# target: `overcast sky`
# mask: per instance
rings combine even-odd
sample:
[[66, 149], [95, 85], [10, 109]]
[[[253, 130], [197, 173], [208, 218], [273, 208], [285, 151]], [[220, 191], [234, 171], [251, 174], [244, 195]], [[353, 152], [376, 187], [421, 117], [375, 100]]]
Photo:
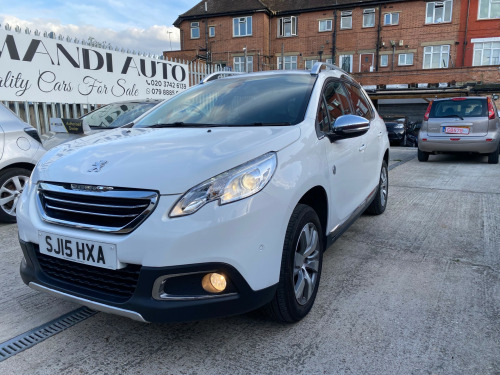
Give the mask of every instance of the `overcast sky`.
[[53, 31], [58, 35], [68, 36], [82, 40], [91, 37], [100, 42], [106, 42], [115, 47], [159, 55], [165, 50], [179, 49], [179, 30], [172, 25], [178, 15], [187, 11], [200, 1], [198, 0], [83, 0], [78, 1], [68, 0], [4, 0], [0, 8], [0, 26], [3, 30], [7, 23], [13, 28], [18, 24], [23, 30], [27, 27], [33, 31], [37, 29], [43, 33]]

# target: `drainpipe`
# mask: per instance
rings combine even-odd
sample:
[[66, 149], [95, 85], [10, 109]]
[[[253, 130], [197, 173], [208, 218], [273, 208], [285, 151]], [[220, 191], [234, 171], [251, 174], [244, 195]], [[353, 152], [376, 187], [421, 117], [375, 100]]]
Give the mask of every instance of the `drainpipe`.
[[466, 66], [465, 65], [465, 59], [466, 47], [468, 43], [467, 39], [468, 31], [469, 16], [470, 10], [470, 0], [468, 0], [467, 9], [467, 15], [466, 20], [465, 31], [463, 47], [462, 63], [462, 67]]
[[379, 69], [380, 53], [380, 49], [381, 29], [381, 5], [379, 5], [378, 10], [379, 10], [378, 25], [377, 35], [376, 50], [376, 57], [375, 66], [375, 70], [377, 73]]
[[284, 43], [282, 43], [281, 57], [282, 65], [282, 70], [285, 70], [284, 54]]
[[336, 36], [337, 28], [336, 30], [337, 20], [337, 12], [335, 9], [333, 14], [334, 18], [333, 24], [332, 43], [332, 64], [336, 64], [335, 60], [336, 56]]
[[395, 52], [396, 46], [395, 41], [391, 41], [392, 49], [393, 47], [392, 60], [392, 64], [391, 71], [394, 71], [395, 57]]

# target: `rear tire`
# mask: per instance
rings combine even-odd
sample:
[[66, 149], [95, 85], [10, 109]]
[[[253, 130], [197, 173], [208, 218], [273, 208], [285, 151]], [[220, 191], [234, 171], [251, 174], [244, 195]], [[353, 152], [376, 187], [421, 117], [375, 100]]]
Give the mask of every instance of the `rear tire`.
[[7, 169], [0, 172], [0, 222], [15, 223], [16, 221], [16, 209], [18, 200], [25, 186], [28, 182], [31, 174], [30, 170], [22, 168], [14, 168], [10, 169]]
[[365, 213], [374, 215], [378, 215], [382, 214], [385, 210], [387, 206], [388, 192], [389, 185], [388, 170], [387, 164], [384, 159], [382, 164], [379, 182], [376, 195], [374, 199], [365, 211]]
[[320, 280], [324, 247], [321, 223], [316, 213], [309, 205], [298, 204], [292, 214], [286, 232], [283, 250], [279, 282], [275, 295], [271, 301], [261, 309], [264, 314], [276, 321], [286, 323], [294, 323], [305, 317], [312, 308], [317, 293]]
[[430, 152], [429, 154], [429, 152], [420, 151], [422, 150], [418, 149], [418, 159], [420, 162], [424, 162], [428, 161]]
[[500, 143], [499, 145], [495, 151], [489, 154], [488, 155], [488, 163], [491, 164], [498, 164], [499, 160], [500, 147]]

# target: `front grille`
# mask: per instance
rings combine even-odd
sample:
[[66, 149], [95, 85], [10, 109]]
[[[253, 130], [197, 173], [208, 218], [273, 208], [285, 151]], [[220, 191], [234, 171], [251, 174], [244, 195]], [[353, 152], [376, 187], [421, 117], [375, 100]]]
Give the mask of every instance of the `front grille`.
[[149, 216], [157, 204], [158, 198], [158, 193], [152, 191], [130, 190], [125, 189], [88, 185], [60, 184], [42, 182], [38, 184], [37, 202], [43, 221], [90, 230], [115, 233], [128, 233], [132, 231]]
[[81, 264], [41, 254], [37, 248], [36, 253], [39, 264], [43, 272], [51, 278], [70, 285], [64, 287], [69, 288], [73, 286], [89, 290], [91, 295], [101, 294], [101, 298], [111, 299], [116, 302], [125, 302], [132, 296], [136, 288], [141, 268], [141, 265], [128, 265], [124, 268], [116, 270], [112, 270]]

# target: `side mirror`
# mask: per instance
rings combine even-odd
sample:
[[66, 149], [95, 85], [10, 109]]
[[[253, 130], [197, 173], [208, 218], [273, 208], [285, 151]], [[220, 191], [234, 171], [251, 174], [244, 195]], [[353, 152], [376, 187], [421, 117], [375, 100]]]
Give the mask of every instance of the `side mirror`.
[[364, 134], [369, 130], [370, 124], [369, 120], [359, 116], [355, 115], [343, 115], [336, 119], [332, 127], [331, 132], [327, 134], [328, 137], [332, 142], [340, 139], [351, 138], [360, 136]]

